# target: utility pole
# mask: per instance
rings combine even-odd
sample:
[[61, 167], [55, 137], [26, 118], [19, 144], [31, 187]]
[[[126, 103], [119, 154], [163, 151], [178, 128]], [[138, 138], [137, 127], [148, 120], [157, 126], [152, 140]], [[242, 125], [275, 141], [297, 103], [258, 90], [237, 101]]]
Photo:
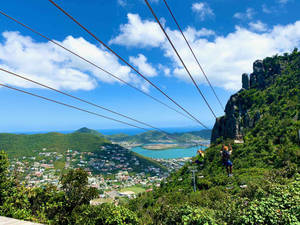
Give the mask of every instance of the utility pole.
[[196, 167], [190, 166], [188, 167], [192, 173], [193, 187], [194, 192], [196, 192], [196, 185], [195, 172], [197, 172], [197, 171]]
[[196, 183], [195, 176], [195, 172], [197, 172], [197, 170], [191, 170], [193, 175], [193, 188], [195, 193], [196, 191]]

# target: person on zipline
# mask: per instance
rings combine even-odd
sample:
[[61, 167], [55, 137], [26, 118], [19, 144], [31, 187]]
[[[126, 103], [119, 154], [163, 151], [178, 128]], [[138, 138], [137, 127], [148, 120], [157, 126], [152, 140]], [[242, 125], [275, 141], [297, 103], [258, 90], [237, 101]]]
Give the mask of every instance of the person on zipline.
[[[227, 173], [230, 178], [233, 175], [232, 172], [233, 163], [231, 162], [230, 157], [232, 153], [232, 147], [229, 143], [229, 147], [228, 149], [228, 146], [224, 145], [222, 147], [221, 151], [220, 151], [222, 159], [222, 162], [224, 166], [226, 166]], [[230, 151], [229, 149], [230, 148]]]
[[197, 152], [197, 154], [196, 159], [194, 163], [199, 164], [203, 164], [204, 162], [204, 151], [203, 151], [199, 149]]

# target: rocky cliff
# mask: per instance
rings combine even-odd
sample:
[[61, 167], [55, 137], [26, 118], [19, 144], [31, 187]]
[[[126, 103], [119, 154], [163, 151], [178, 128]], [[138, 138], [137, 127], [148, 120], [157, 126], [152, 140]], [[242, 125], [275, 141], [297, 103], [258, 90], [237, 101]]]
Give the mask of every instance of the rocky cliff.
[[242, 93], [247, 90], [255, 89], [259, 91], [259, 90], [263, 90], [273, 84], [276, 77], [280, 75], [285, 63], [280, 62], [276, 62], [270, 58], [267, 58], [263, 60], [258, 60], [253, 63], [253, 73], [249, 74], [244, 73], [242, 76], [242, 89], [238, 92], [231, 96], [225, 107], [225, 115], [217, 119], [213, 128], [211, 139], [212, 143], [216, 142], [218, 138], [226, 139], [228, 138], [242, 141], [245, 129], [254, 127], [254, 126], [261, 117], [260, 111], [252, 112], [250, 114], [251, 103], [244, 99]]

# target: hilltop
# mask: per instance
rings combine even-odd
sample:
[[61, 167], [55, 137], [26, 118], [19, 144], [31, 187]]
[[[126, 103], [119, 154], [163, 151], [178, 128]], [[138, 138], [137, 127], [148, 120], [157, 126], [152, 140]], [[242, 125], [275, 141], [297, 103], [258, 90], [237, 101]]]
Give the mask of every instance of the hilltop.
[[225, 139], [229, 138], [230, 139], [242, 140], [251, 130], [261, 123], [261, 120], [272, 121], [288, 121], [289, 118], [295, 121], [299, 120], [299, 98], [297, 94], [299, 90], [299, 86], [297, 70], [297, 60], [296, 53], [289, 56], [278, 56], [265, 58], [264, 60], [256, 60], [253, 64], [253, 72], [249, 75], [245, 73], [242, 76], [242, 90], [231, 96], [225, 107], [225, 115], [217, 119], [212, 131], [211, 142], [217, 142], [217, 138]]
[[101, 133], [95, 130], [87, 128], [88, 127], [85, 127], [81, 128], [74, 132], [75, 133], [84, 133], [91, 134], [101, 137], [106, 138], [104, 137], [106, 136]]
[[194, 140], [198, 140], [200, 139], [205, 140], [209, 140], [211, 135], [211, 130], [208, 130], [204, 129], [206, 130], [187, 132], [183, 132], [173, 133], [167, 134], [162, 132], [156, 131], [150, 131], [135, 135], [120, 134], [112, 135], [107, 136], [108, 139], [115, 142], [120, 142], [124, 141], [134, 143], [142, 143], [140, 144], [154, 143], [166, 141], [168, 142], [189, 143]]
[[34, 154], [34, 151], [40, 151], [45, 148], [49, 151], [54, 151], [62, 153], [69, 149], [75, 149], [81, 152], [87, 151], [88, 152], [92, 152], [97, 151], [98, 148], [104, 144], [112, 143], [103, 137], [91, 134], [85, 133], [76, 132], [68, 134], [64, 134], [55, 132], [50, 133], [42, 134], [34, 134], [30, 135], [20, 134], [21, 135], [16, 134], [0, 133], [0, 144], [1, 148], [7, 152], [10, 157], [19, 156], [29, 156]]
[[[172, 174], [161, 184], [161, 188], [157, 189], [152, 193], [143, 194], [140, 198], [133, 200], [128, 204], [129, 208], [142, 216], [143, 224], [295, 224], [299, 224], [300, 220], [299, 208], [300, 196], [300, 178], [299, 174], [300, 156], [299, 133], [300, 123], [300, 53], [296, 48], [291, 54], [270, 57], [255, 62], [253, 66], [253, 72], [250, 76], [250, 81], [248, 75], [243, 75], [243, 88], [230, 98], [226, 106], [225, 115], [217, 120], [212, 133], [212, 146], [206, 150], [204, 162], [199, 165], [188, 163], [178, 171]], [[220, 159], [220, 150], [223, 143], [231, 143], [233, 147], [233, 153], [232, 158], [234, 166], [234, 177], [227, 177], [226, 171]], [[196, 170], [196, 192], [193, 192], [192, 170]], [[234, 144], [238, 138], [240, 144]]]
[[[0, 133], [0, 146], [8, 155], [13, 160], [19, 159], [32, 165], [35, 161], [29, 158], [33, 158], [45, 161], [55, 161], [54, 166], [59, 165], [57, 168], [62, 169], [75, 168], [81, 166], [90, 170], [97, 174], [102, 173], [116, 173], [123, 169], [138, 173], [142, 172], [154, 174], [158, 171], [166, 171], [166, 169], [158, 163], [151, 159], [140, 155], [118, 145], [113, 144], [97, 131], [86, 128], [82, 128], [70, 134], [55, 133], [55, 132], [43, 134], [24, 135]], [[71, 155], [75, 155], [77, 156], [72, 158], [72, 163], [68, 162], [68, 158], [70, 157], [70, 151], [74, 152]], [[58, 161], [54, 158], [59, 157]], [[68, 164], [68, 168], [64, 166]], [[85, 163], [80, 163], [81, 161]]]

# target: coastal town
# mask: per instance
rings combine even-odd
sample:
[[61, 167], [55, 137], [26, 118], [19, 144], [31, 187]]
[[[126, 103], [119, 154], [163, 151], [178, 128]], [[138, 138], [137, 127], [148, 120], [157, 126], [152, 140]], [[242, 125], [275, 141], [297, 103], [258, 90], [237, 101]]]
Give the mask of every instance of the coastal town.
[[[123, 147], [128, 149], [132, 149], [136, 147], [141, 147], [145, 149], [152, 150], [164, 150], [177, 148], [181, 148], [200, 147], [198, 148], [205, 147], [209, 147], [210, 145], [210, 141], [208, 140], [201, 139], [198, 139], [194, 140], [189, 140], [189, 142], [187, 143], [174, 143], [174, 141], [168, 143], [164, 140], [158, 141], [156, 140], [150, 141], [151, 144], [140, 143], [136, 142], [129, 142], [125, 141], [117, 142], [112, 142], [113, 144], [117, 144]], [[160, 143], [155, 143], [157, 142], [162, 142]]]
[[37, 187], [49, 185], [49, 184], [59, 186], [59, 179], [62, 174], [71, 169], [81, 168], [88, 172], [89, 176], [89, 184], [99, 190], [99, 198], [94, 204], [105, 201], [114, 201], [121, 197], [125, 197], [132, 198], [136, 197], [139, 192], [150, 191], [155, 187], [159, 187], [161, 182], [173, 171], [180, 169], [187, 161], [192, 160], [189, 157], [176, 159], [150, 159], [157, 164], [148, 164], [140, 158], [130, 152], [126, 149], [118, 145], [105, 145], [100, 147], [102, 151], [92, 152], [80, 152], [76, 150], [68, 149], [63, 153], [48, 150], [44, 148], [40, 151], [35, 151], [35, 156], [28, 156], [17, 157], [10, 160], [10, 170], [12, 175], [29, 187]]

